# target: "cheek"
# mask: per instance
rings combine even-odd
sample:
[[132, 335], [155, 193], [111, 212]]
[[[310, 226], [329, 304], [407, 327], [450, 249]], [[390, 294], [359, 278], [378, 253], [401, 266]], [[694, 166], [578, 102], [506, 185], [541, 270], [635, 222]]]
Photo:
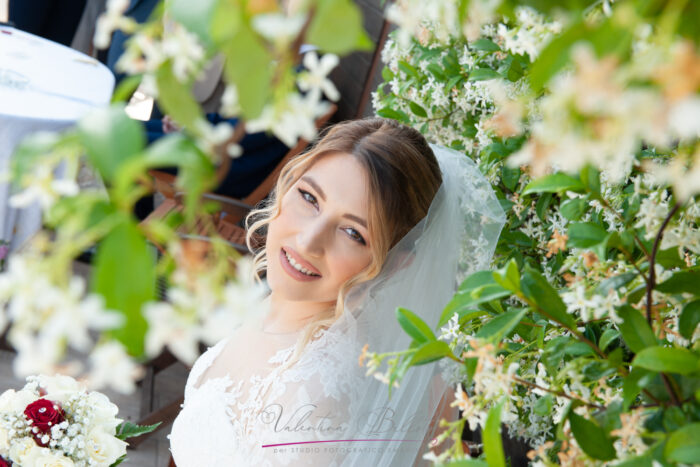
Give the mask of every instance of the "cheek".
[[359, 251], [356, 250], [351, 252], [345, 252], [345, 254], [339, 254], [334, 261], [334, 269], [337, 273], [338, 282], [342, 283], [356, 275], [368, 266], [371, 262], [371, 254], [367, 251]]

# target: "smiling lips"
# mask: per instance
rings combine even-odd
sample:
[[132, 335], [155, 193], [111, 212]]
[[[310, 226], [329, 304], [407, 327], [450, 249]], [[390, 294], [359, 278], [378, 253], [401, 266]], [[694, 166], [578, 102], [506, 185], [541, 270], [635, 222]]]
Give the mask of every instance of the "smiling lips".
[[299, 257], [293, 249], [289, 248], [286, 251], [283, 247], [280, 251], [280, 261], [285, 271], [293, 278], [299, 281], [312, 281], [321, 278], [320, 272], [310, 264]]

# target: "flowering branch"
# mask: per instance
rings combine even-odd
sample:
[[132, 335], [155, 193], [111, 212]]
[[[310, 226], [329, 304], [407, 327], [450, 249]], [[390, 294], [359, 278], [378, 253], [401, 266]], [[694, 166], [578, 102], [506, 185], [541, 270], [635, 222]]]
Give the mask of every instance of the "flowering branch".
[[650, 263], [649, 270], [649, 279], [647, 283], [646, 294], [647, 301], [646, 306], [646, 315], [647, 321], [650, 326], [652, 325], [652, 291], [656, 285], [655, 264], [656, 256], [664, 231], [671, 219], [673, 217], [680, 207], [680, 203], [676, 203], [664, 220], [663, 223], [658, 232], [654, 243], [651, 255], [649, 258]]
[[568, 394], [562, 391], [546, 388], [536, 384], [520, 378], [516, 376], [513, 376], [512, 379], [519, 384], [543, 391], [574, 401], [578, 401], [582, 403], [586, 406], [600, 410], [604, 410], [606, 407], [590, 402], [586, 401]]

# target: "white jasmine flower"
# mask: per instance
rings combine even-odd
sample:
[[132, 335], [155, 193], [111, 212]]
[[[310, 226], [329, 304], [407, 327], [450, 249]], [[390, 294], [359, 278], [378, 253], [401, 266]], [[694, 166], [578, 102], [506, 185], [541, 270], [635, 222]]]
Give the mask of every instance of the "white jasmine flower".
[[185, 82], [201, 64], [205, 56], [205, 52], [196, 35], [190, 32], [183, 26], [177, 23], [170, 22], [164, 31], [162, 43], [161, 45], [163, 54], [173, 60], [173, 72], [176, 78], [182, 82]]
[[106, 4], [106, 11], [97, 20], [93, 42], [96, 48], [101, 49], [106, 49], [109, 45], [112, 34], [115, 30], [122, 29], [129, 30], [133, 25], [133, 20], [124, 17], [123, 14], [129, 6], [129, 0], [108, 0]]
[[169, 303], [160, 302], [147, 304], [144, 308], [144, 315], [150, 325], [146, 334], [145, 345], [146, 354], [152, 357], [157, 356], [165, 346], [180, 360], [188, 365], [192, 365], [199, 355], [198, 345], [200, 336], [195, 317], [181, 312]]
[[225, 88], [221, 101], [220, 114], [227, 117], [232, 117], [238, 115], [240, 112], [239, 97], [237, 88], [234, 84], [228, 83]]
[[306, 16], [302, 14], [288, 16], [282, 13], [266, 13], [253, 16], [252, 25], [255, 30], [266, 39], [273, 43], [278, 50], [286, 49], [289, 45], [299, 34], [306, 20]]
[[333, 83], [327, 77], [332, 70], [339, 64], [339, 58], [333, 54], [326, 54], [319, 60], [317, 53], [314, 50], [305, 54], [303, 61], [304, 67], [307, 69], [298, 76], [298, 84], [300, 89], [313, 95], [312, 100], [318, 100], [322, 91], [331, 101], [336, 101], [340, 99], [340, 94]]
[[135, 381], [142, 377], [143, 373], [143, 368], [136, 364], [119, 342], [112, 340], [97, 345], [90, 355], [90, 371], [87, 377], [88, 384], [92, 388], [98, 388], [109, 387], [121, 393], [128, 394], [132, 393], [135, 389]]
[[9, 202], [11, 207], [20, 208], [26, 207], [37, 201], [44, 212], [52, 207], [61, 196], [74, 196], [78, 194], [79, 190], [78, 184], [72, 179], [56, 179], [54, 173], [54, 167], [49, 164], [36, 164], [30, 174], [25, 174], [21, 182], [24, 190], [12, 196]]
[[329, 103], [316, 100], [311, 94], [303, 97], [293, 92], [281, 106], [267, 105], [258, 119], [249, 120], [246, 124], [246, 128], [251, 132], [271, 130], [287, 147], [293, 147], [300, 137], [310, 142], [315, 137], [316, 133], [315, 119], [327, 112]]

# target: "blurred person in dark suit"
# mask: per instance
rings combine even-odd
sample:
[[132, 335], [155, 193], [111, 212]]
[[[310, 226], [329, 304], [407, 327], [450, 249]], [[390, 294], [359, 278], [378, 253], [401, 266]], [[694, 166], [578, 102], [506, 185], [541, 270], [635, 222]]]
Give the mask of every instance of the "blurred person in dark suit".
[[17, 28], [64, 45], [70, 46], [83, 13], [87, 0], [9, 0], [8, 9], [8, 19]]

